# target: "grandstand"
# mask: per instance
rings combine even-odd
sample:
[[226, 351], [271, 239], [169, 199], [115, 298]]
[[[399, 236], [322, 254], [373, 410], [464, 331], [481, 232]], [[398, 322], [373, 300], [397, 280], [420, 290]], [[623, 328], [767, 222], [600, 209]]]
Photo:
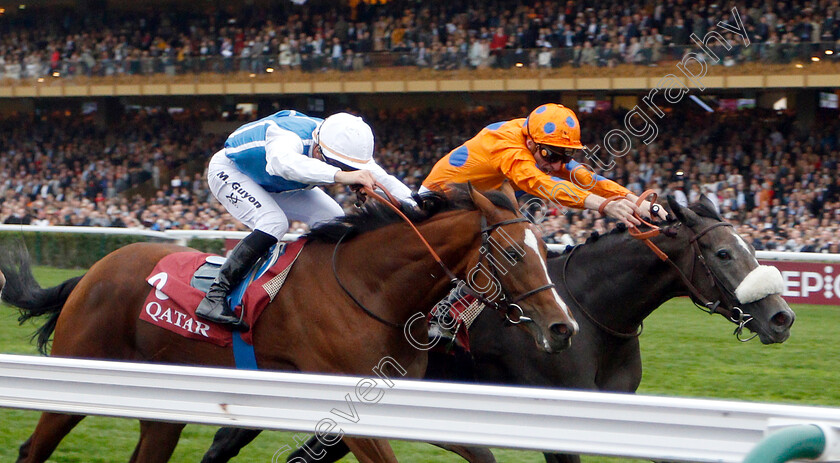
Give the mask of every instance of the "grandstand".
[[733, 47], [719, 41], [710, 46], [725, 68], [747, 63], [781, 64], [806, 62], [816, 58], [837, 62], [833, 52], [840, 35], [836, 4], [795, 1], [769, 7], [758, 1], [741, 3], [737, 17], [716, 3], [703, 0], [686, 9], [671, 2], [658, 5], [643, 2], [603, 3], [590, 6], [544, 2], [499, 0], [477, 4], [444, 2], [354, 1], [338, 3], [315, 0], [306, 2], [261, 2], [210, 4], [207, 10], [197, 11], [187, 2], [146, 2], [132, 6], [105, 2], [41, 2], [4, 10], [3, 38], [0, 53], [3, 76], [11, 79], [132, 76], [247, 73], [253, 77], [275, 72], [321, 73], [328, 70], [346, 72], [399, 66], [434, 70], [537, 69], [578, 68], [582, 66], [611, 68], [623, 64], [651, 67], [683, 56], [723, 20], [732, 25], [718, 36], [729, 41], [739, 34], [750, 39]]

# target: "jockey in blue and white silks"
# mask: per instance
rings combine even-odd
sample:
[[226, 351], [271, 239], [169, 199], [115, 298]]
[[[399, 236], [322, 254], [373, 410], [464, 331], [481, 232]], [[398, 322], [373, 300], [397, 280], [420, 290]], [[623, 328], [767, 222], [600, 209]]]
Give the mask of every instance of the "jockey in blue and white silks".
[[374, 140], [371, 128], [361, 118], [345, 113], [337, 113], [324, 120], [291, 110], [284, 110], [240, 127], [229, 136], [224, 147], [211, 158], [208, 168], [208, 182], [212, 193], [230, 213], [253, 231], [234, 248], [196, 312], [200, 317], [220, 323], [230, 324], [233, 329], [244, 330], [249, 329], [228, 306], [227, 297], [230, 291], [247, 273], [260, 257], [288, 231], [290, 220], [299, 220], [311, 226], [344, 215], [342, 207], [317, 186], [327, 184], [361, 185], [373, 188], [375, 183], [381, 184], [399, 199], [411, 202], [411, 190], [396, 178], [388, 174], [373, 160]]

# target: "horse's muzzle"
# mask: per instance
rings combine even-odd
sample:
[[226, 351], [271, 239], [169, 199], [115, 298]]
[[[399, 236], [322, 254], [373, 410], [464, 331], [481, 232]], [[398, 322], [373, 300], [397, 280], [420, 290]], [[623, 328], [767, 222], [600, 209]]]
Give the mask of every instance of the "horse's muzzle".
[[565, 323], [554, 323], [548, 326], [548, 331], [544, 339], [542, 348], [548, 353], [557, 353], [570, 347], [571, 343], [571, 339], [577, 331], [577, 327], [569, 325]]
[[795, 320], [795, 313], [789, 309], [787, 310], [783, 310], [778, 312], [770, 318], [769, 325], [770, 329], [773, 334], [771, 342], [776, 343], [784, 342], [790, 335], [790, 329]]
[[[787, 340], [790, 335], [790, 329], [794, 322], [796, 317], [794, 312], [780, 296], [776, 295], [772, 295], [747, 306], [749, 311], [753, 313], [753, 319], [745, 326], [751, 330], [758, 333], [759, 338], [763, 344], [781, 343]], [[765, 318], [759, 315], [761, 309], [764, 309], [767, 314]]]

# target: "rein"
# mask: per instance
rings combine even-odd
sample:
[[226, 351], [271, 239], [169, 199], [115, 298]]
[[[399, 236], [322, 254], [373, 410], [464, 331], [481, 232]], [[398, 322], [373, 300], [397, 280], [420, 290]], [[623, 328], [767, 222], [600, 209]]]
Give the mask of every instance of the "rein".
[[630, 339], [635, 338], [641, 335], [643, 331], [643, 324], [640, 324], [638, 328], [633, 332], [622, 332], [614, 330], [599, 322], [587, 311], [585, 307], [574, 295], [568, 285], [566, 277], [568, 265], [574, 253], [578, 248], [580, 246], [574, 246], [569, 252], [563, 266], [562, 273], [564, 285], [567, 293], [575, 304], [586, 317], [591, 322], [603, 331], [615, 337], [626, 339]]
[[[369, 188], [365, 187], [357, 193], [358, 197], [357, 206], [364, 202], [367, 195], [386, 205], [408, 224], [424, 245], [435, 260], [441, 267], [453, 285], [460, 286], [463, 291], [476, 298], [479, 302], [496, 310], [504, 312], [507, 321], [513, 324], [518, 324], [522, 322], [532, 322], [533, 320], [524, 316], [524, 311], [517, 303], [539, 292], [554, 288], [555, 284], [549, 284], [530, 290], [511, 299], [504, 290], [502, 296], [499, 301], [490, 301], [473, 289], [465, 282], [456, 276], [446, 265], [410, 219], [400, 210], [400, 202], [392, 196], [388, 190], [381, 185], [375, 185], [382, 190], [388, 198], [387, 200]], [[349, 232], [349, 229], [336, 243], [332, 258], [332, 269], [337, 282], [341, 288], [368, 316], [385, 325], [397, 329], [404, 329], [406, 323], [395, 323], [384, 319], [370, 310], [352, 294], [339, 278], [336, 265], [338, 248]], [[488, 226], [485, 218], [482, 214], [481, 222], [482, 246], [487, 246], [491, 235], [497, 228], [514, 223], [529, 222], [527, 218], [521, 217], [502, 221]], [[497, 272], [493, 259], [488, 259], [495, 277]], [[479, 260], [484, 258], [483, 253]], [[514, 308], [519, 314], [514, 313]]]
[[[650, 240], [661, 233], [661, 228], [646, 221], [640, 217], [635, 217], [651, 229], [642, 233], [636, 226], [628, 227], [629, 234], [634, 238], [643, 241], [657, 256], [661, 260], [669, 264], [676, 272], [691, 295], [696, 306], [705, 312], [710, 314], [719, 313], [732, 322], [738, 325], [734, 333], [739, 341], [746, 342], [754, 338], [757, 334], [743, 340], [741, 334], [746, 324], [752, 320], [752, 316], [745, 312], [736, 304], [738, 300], [733, 291], [728, 288], [711, 270], [702, 253], [699, 244], [699, 239], [710, 231], [719, 227], [733, 227], [731, 223], [721, 222], [711, 224], [692, 236], [689, 241], [694, 252], [690, 277], [663, 251]], [[722, 306], [722, 298], [715, 301], [710, 301], [699, 291], [692, 281], [695, 271], [695, 260], [699, 260], [707, 275], [711, 279], [713, 287], [717, 287], [726, 299], [730, 299], [729, 304], [732, 308]], [[565, 279], [567, 266], [576, 247], [571, 250], [563, 267], [563, 277], [567, 292], [587, 318], [602, 330], [614, 336], [622, 338], [631, 338], [638, 337], [644, 328], [642, 323], [634, 333], [623, 333], [609, 328], [598, 322], [572, 294]], [[637, 200], [637, 206], [652, 195], [651, 210], [658, 196], [653, 190], [646, 190]], [[603, 214], [603, 207], [609, 202], [624, 198], [618, 195], [607, 199], [598, 209]], [[702, 307], [697, 304], [694, 300], [702, 302]]]
[[355, 304], [359, 306], [366, 315], [383, 324], [392, 328], [399, 329], [403, 329], [406, 325], [403, 323], [395, 323], [382, 318], [370, 310], [359, 300], [355, 297], [343, 283], [338, 275], [337, 268], [337, 254], [339, 246], [349, 232], [349, 228], [336, 243], [332, 258], [332, 269], [336, 280], [343, 291], [353, 300]]

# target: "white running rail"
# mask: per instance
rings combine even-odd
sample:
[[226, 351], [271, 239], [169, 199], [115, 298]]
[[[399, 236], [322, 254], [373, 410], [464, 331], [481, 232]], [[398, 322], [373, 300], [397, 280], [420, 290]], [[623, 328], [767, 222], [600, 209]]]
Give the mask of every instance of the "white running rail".
[[[784, 425], [817, 423], [830, 433], [825, 459], [840, 459], [837, 437], [840, 426], [840, 409], [834, 408], [558, 390], [397, 380], [390, 383], [376, 377], [359, 390], [360, 377], [253, 371], [8, 355], [0, 355], [0, 407], [208, 424], [313, 432], [319, 422], [330, 418], [345, 434], [433, 442], [442, 442], [545, 451], [560, 451], [673, 461], [712, 462], [740, 462], [769, 429]], [[378, 403], [362, 402], [363, 398], [378, 399]]]

